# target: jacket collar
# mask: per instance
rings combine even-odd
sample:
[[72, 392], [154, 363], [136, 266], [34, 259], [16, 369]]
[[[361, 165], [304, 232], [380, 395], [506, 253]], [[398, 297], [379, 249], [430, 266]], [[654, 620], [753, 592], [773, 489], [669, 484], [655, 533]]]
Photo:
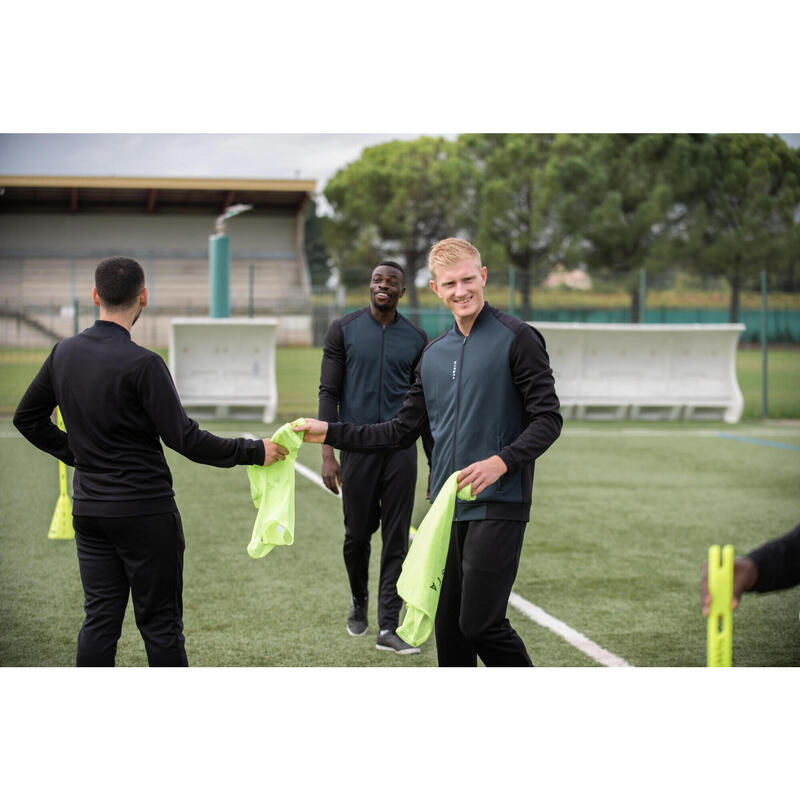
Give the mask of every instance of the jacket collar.
[[107, 320], [96, 320], [93, 327], [93, 330], [104, 333], [122, 333], [130, 339], [130, 333], [127, 329], [115, 322]]
[[[481, 310], [476, 317], [470, 330], [470, 334], [490, 316], [492, 312], [490, 306], [486, 300]], [[461, 332], [455, 319], [454, 318], [453, 324], [450, 330], [453, 334], [463, 338], [463, 334]]]

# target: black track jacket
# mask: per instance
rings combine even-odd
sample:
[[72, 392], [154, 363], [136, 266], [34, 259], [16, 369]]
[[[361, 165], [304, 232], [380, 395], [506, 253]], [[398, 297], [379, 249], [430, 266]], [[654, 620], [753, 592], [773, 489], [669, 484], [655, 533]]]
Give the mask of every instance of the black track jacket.
[[333, 321], [325, 335], [319, 390], [319, 419], [330, 422], [337, 421], [365, 424], [390, 420], [396, 415], [414, 378], [415, 369], [428, 339], [424, 332], [398, 312], [392, 324], [384, 326], [375, 319], [367, 307], [350, 313]]
[[[426, 333], [398, 312], [392, 324], [384, 326], [373, 317], [368, 306], [333, 320], [325, 337], [320, 380], [318, 418], [330, 422], [340, 421], [361, 424], [375, 423], [390, 420], [396, 416], [415, 377], [415, 371], [428, 340]], [[430, 462], [432, 442], [427, 424], [420, 431], [425, 452]]]
[[[264, 446], [261, 440], [220, 438], [200, 429], [197, 423], [185, 414], [167, 366], [158, 354], [133, 343], [127, 330], [114, 322], [99, 320], [90, 328], [55, 345], [51, 353], [25, 393], [14, 415], [14, 425], [36, 447], [75, 467], [73, 509], [75, 515], [103, 517], [136, 516], [176, 511], [171, 475], [158, 437], [171, 448], [196, 462], [222, 467], [264, 463]], [[49, 419], [56, 405], [60, 408], [67, 432], [63, 432]]]
[[417, 369], [415, 380], [394, 420], [372, 425], [330, 422], [325, 443], [345, 450], [368, 451], [407, 446], [419, 436], [424, 424], [428, 421], [434, 442], [431, 464], [431, 497], [432, 501], [450, 474], [472, 463], [498, 454], [509, 470], [473, 502], [457, 501], [454, 520], [503, 519], [528, 521], [535, 461], [559, 436], [563, 422], [544, 340], [532, 326], [485, 303], [467, 338], [461, 334], [456, 324], [426, 347]]
[[793, 587], [800, 584], [800, 524], [782, 537], [766, 543], [748, 554], [748, 557], [755, 561], [758, 569], [757, 581], [750, 591], [764, 593]]

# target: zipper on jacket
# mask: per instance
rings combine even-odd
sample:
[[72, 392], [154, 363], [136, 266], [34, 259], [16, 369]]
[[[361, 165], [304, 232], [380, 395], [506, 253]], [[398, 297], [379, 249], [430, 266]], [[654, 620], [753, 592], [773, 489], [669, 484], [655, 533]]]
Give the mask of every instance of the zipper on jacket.
[[384, 346], [386, 330], [386, 326], [382, 324], [382, 334], [380, 354], [379, 379], [378, 411], [378, 422], [382, 422], [382, 388], [383, 390], [382, 376], [384, 360]]
[[456, 414], [453, 435], [453, 442], [452, 465], [451, 474], [456, 468], [456, 449], [460, 412], [461, 377], [464, 370], [465, 348], [468, 337], [465, 336], [462, 343], [460, 361], [458, 365], [456, 408]]

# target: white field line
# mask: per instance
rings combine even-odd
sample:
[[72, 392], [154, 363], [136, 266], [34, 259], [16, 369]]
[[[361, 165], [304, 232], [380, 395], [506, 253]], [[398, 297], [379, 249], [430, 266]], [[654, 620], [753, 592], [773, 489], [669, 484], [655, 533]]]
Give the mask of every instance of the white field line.
[[584, 428], [573, 429], [565, 425], [561, 432], [562, 437], [614, 438], [619, 437], [644, 438], [708, 438], [719, 437], [724, 438], [731, 435], [758, 437], [770, 436], [795, 438], [800, 436], [800, 430], [788, 427], [748, 428], [737, 428], [733, 425], [730, 430], [709, 430], [705, 429], [691, 430], [675, 430], [635, 428], [610, 429], [594, 428], [590, 429]]
[[318, 485], [328, 494], [338, 497], [341, 501], [342, 498], [341, 491], [338, 495], [330, 491], [325, 485], [320, 475], [307, 467], [296, 460], [294, 465], [295, 471], [304, 477]]
[[[602, 665], [612, 667], [631, 667], [626, 661], [601, 647], [583, 635], [549, 614], [539, 607], [517, 594], [512, 592], [508, 602], [518, 611], [541, 626], [549, 629], [559, 635], [570, 644]], [[340, 499], [342, 494], [336, 495], [328, 490], [321, 478], [316, 472], [295, 460], [294, 469], [301, 475], [321, 487], [327, 493]], [[19, 433], [11, 432], [0, 432], [0, 438], [12, 438], [21, 437]], [[243, 437], [251, 439], [259, 438], [250, 433], [242, 433]]]
[[547, 628], [560, 636], [571, 645], [602, 665], [609, 667], [632, 667], [628, 662], [605, 649], [534, 604], [512, 591], [508, 602], [518, 611], [541, 626]]
[[[570, 644], [600, 664], [610, 667], [631, 667], [626, 661], [601, 647], [582, 634], [574, 630], [561, 621], [553, 617], [539, 607], [517, 594], [512, 592], [508, 602], [517, 610], [539, 625], [549, 629], [564, 639]], [[331, 494], [318, 474], [295, 460], [295, 470], [304, 477], [310, 480]], [[256, 438], [249, 434], [244, 434], [250, 438]], [[337, 496], [341, 499], [341, 493]]]

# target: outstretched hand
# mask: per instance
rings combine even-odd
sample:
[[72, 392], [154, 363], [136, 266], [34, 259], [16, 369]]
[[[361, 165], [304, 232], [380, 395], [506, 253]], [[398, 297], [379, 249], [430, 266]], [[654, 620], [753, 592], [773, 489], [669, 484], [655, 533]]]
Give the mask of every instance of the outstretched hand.
[[304, 423], [292, 426], [292, 430], [299, 432], [304, 432], [304, 442], [309, 443], [324, 443], [328, 428], [328, 422], [306, 417]]
[[269, 439], [263, 439], [265, 454], [264, 466], [268, 466], [272, 464], [276, 461], [280, 461], [284, 460], [288, 454], [288, 450], [284, 447]]

